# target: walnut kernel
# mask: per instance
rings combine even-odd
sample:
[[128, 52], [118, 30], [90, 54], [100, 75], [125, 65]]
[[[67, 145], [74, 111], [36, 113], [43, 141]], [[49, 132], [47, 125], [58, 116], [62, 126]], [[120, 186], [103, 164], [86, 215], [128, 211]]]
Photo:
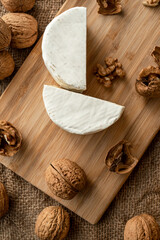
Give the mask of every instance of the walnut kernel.
[[56, 240], [56, 239], [60, 240], [64, 239], [67, 235], [70, 227], [70, 219], [69, 215], [62, 207], [56, 206], [49, 206], [51, 207], [46, 207], [39, 215], [36, 222], [35, 227], [35, 232], [38, 237], [43, 240]]
[[118, 59], [110, 57], [106, 57], [105, 59], [105, 63], [106, 67], [104, 67], [100, 64], [97, 64], [96, 68], [94, 72], [98, 81], [101, 83], [103, 83], [106, 88], [108, 88], [112, 86], [112, 81], [117, 78], [121, 78], [125, 77], [125, 72], [122, 67], [122, 64], [118, 62]]

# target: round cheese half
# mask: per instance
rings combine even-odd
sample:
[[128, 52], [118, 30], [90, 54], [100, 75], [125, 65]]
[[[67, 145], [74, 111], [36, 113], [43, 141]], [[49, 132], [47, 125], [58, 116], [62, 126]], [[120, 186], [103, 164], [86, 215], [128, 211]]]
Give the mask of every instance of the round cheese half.
[[122, 106], [106, 101], [95, 98], [78, 93], [76, 93], [52, 86], [44, 85], [43, 94], [43, 98], [45, 107], [48, 114], [51, 120], [57, 125], [63, 129], [71, 133], [79, 134], [84, 135], [93, 133], [98, 132], [107, 128], [116, 122], [121, 116], [124, 110], [124, 106]]
[[86, 7], [76, 7], [68, 10], [53, 19], [46, 28], [43, 36], [42, 45], [42, 56], [45, 64], [48, 70], [54, 79], [61, 87], [72, 90], [78, 91], [82, 91], [86, 90]]

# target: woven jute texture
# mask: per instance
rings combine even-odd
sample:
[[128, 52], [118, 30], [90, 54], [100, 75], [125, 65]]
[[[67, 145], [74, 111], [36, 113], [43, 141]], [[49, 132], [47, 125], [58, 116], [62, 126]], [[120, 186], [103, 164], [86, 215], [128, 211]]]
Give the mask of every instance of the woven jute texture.
[[[67, 238], [69, 240], [119, 240], [123, 239], [123, 233], [125, 224], [127, 220], [135, 215], [145, 212], [154, 216], [160, 225], [160, 142], [160, 133], [158, 133], [141, 160], [108, 209], [100, 221], [97, 225], [92, 225], [87, 222], [68, 210], [71, 217], [71, 226], [69, 234]], [[43, 208], [52, 205], [58, 205], [58, 203], [37, 189], [0, 164], [0, 181], [5, 184], [10, 200], [10, 208], [8, 213], [0, 221], [0, 240], [33, 240], [37, 239], [34, 233], [34, 227], [37, 216]], [[65, 0], [37, 0], [35, 6], [29, 13], [37, 19], [39, 24], [39, 37], [41, 36], [46, 26], [53, 18]], [[0, 95], [11, 80], [14, 75], [22, 64], [31, 50], [31, 48], [23, 50], [10, 50], [16, 62], [16, 67], [15, 71], [11, 77], [5, 80], [0, 82]], [[0, 4], [0, 15], [2, 16], [5, 12], [4, 8]]]

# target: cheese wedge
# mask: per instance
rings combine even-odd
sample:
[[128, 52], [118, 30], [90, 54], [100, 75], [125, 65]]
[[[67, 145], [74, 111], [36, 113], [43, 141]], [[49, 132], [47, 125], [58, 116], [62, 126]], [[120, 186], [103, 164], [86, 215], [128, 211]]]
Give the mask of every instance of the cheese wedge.
[[42, 56], [45, 64], [48, 70], [56, 82], [62, 87], [68, 89], [82, 92], [82, 91], [86, 90], [86, 7], [76, 7], [68, 10], [63, 13], [52, 20], [46, 28], [43, 36], [42, 45]]
[[124, 110], [124, 106], [122, 106], [106, 101], [95, 98], [78, 93], [73, 92], [69, 91], [53, 86], [44, 85], [43, 94], [43, 98], [45, 107], [48, 114], [51, 120], [57, 125], [63, 129], [71, 133], [84, 135], [93, 133], [98, 132], [107, 128], [116, 122], [121, 116]]

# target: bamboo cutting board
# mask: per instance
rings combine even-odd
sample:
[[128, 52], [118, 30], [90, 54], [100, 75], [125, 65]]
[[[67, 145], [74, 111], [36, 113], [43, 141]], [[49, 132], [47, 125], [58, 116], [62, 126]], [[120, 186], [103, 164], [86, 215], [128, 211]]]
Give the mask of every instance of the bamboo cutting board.
[[[0, 162], [32, 184], [43, 191], [80, 216], [93, 224], [97, 223], [126, 180], [128, 175], [121, 176], [109, 172], [106, 168], [104, 162], [107, 152], [111, 147], [124, 138], [132, 143], [134, 153], [139, 160], [159, 129], [160, 123], [160, 110], [159, 99], [147, 100], [137, 94], [134, 87], [136, 78], [140, 70], [155, 62], [150, 55], [155, 45], [160, 45], [160, 8], [153, 9], [144, 7], [140, 1], [127, 0], [123, 1], [123, 13], [115, 16], [102, 16], [97, 13], [97, 5], [95, 0], [67, 0], [59, 13], [75, 6], [83, 6], [87, 7], [88, 17], [88, 39], [87, 76], [88, 86], [85, 94], [114, 102], [126, 106], [125, 111], [121, 119], [107, 130], [94, 134], [86, 136], [73, 135], [62, 130], [51, 122], [44, 108], [42, 97], [42, 89], [44, 84], [54, 84], [54, 81], [46, 69], [43, 62], [41, 54], [41, 39], [24, 63], [0, 99], [0, 104], [1, 108], [0, 119], [4, 119], [9, 121], [13, 124], [21, 131], [23, 138], [23, 144], [21, 149], [13, 158], [0, 157]], [[47, 187], [44, 178], [44, 172], [51, 162], [55, 159], [60, 159], [67, 158], [76, 162], [85, 170], [88, 178], [88, 183], [87, 187], [83, 192], [78, 194], [74, 199], [67, 201], [54, 197]], [[119, 80], [115, 81], [111, 89], [105, 89], [102, 85], [97, 82], [93, 73], [93, 69], [96, 63], [103, 63], [105, 56], [110, 56], [117, 57], [126, 71], [127, 75], [126, 80]]]

